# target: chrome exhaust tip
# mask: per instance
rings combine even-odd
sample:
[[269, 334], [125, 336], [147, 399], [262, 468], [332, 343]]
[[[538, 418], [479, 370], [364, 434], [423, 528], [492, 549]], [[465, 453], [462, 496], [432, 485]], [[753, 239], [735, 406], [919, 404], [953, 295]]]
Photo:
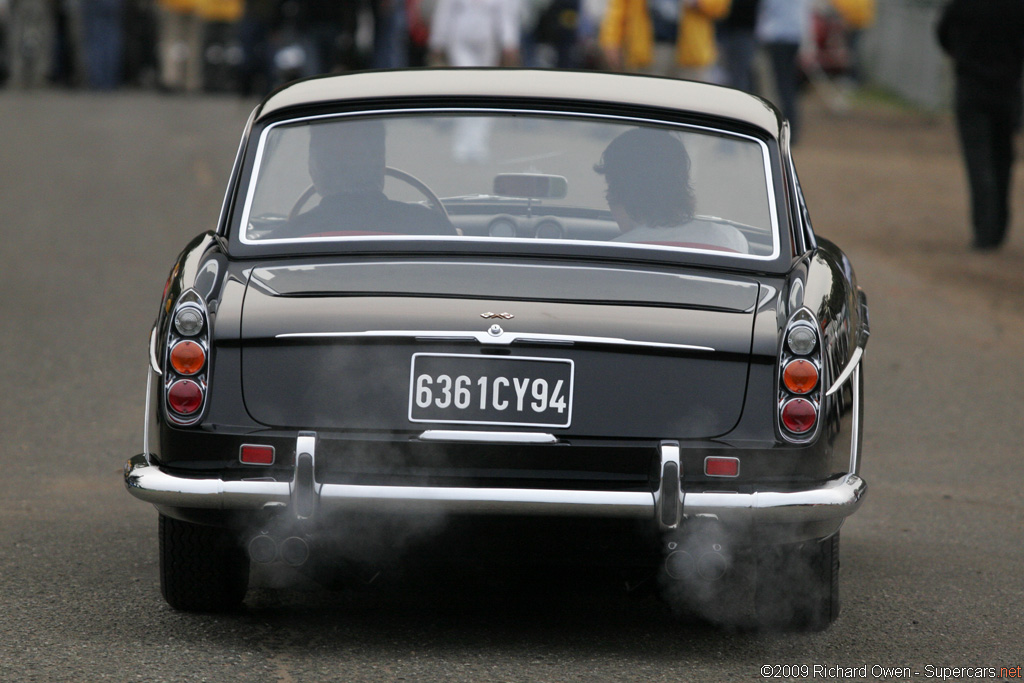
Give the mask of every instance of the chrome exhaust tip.
[[697, 577], [709, 582], [718, 581], [725, 575], [729, 567], [729, 562], [721, 551], [721, 547], [717, 545], [711, 549], [695, 555], [687, 550], [675, 550], [666, 557], [664, 567], [668, 576], [675, 580], [685, 580]]
[[296, 536], [291, 536], [282, 541], [279, 548], [280, 556], [283, 561], [290, 566], [297, 567], [306, 563], [310, 555], [309, 543], [303, 538]]
[[248, 544], [248, 553], [251, 560], [259, 564], [268, 564], [273, 562], [277, 559], [278, 551], [278, 545], [274, 538], [269, 535], [264, 533], [253, 537]]

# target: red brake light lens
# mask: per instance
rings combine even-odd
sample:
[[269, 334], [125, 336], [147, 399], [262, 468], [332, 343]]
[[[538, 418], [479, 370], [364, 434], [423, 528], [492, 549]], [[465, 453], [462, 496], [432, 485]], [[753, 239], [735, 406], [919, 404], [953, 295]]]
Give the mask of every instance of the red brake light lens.
[[173, 411], [181, 415], [190, 415], [198, 411], [202, 404], [203, 396], [202, 389], [195, 381], [189, 380], [180, 380], [171, 385], [167, 395], [169, 405]]
[[817, 414], [815, 407], [810, 401], [801, 398], [797, 398], [789, 401], [783, 406], [781, 414], [782, 422], [786, 429], [795, 434], [802, 434], [811, 430], [814, 426], [816, 422]]
[[804, 360], [794, 360], [785, 367], [783, 374], [783, 380], [786, 387], [790, 392], [797, 394], [806, 394], [813, 390], [818, 382], [818, 372], [815, 366], [811, 362]]
[[171, 364], [175, 371], [183, 375], [193, 375], [199, 372], [203, 368], [206, 359], [204, 350], [198, 343], [191, 341], [181, 341], [172, 348], [170, 355]]

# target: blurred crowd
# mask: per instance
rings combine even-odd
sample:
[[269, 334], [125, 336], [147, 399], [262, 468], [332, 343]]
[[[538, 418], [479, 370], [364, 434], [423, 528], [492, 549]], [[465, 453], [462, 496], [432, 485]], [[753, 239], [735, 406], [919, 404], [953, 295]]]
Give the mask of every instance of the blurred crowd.
[[512, 65], [634, 71], [716, 82], [752, 91], [759, 87], [753, 78], [755, 58], [760, 58], [775, 81], [771, 90], [784, 110], [790, 106], [798, 80], [841, 74], [856, 80], [858, 36], [874, 19], [874, 0], [0, 0], [0, 85], [23, 88], [59, 85], [109, 91], [126, 86], [156, 88], [169, 92], [233, 92], [258, 96], [291, 79], [322, 73], [432, 65]]

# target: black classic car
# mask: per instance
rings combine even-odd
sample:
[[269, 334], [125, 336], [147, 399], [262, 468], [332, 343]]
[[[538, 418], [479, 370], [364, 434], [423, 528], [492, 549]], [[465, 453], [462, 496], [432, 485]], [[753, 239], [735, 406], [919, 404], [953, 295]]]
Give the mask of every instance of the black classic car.
[[487, 528], [506, 561], [604, 561], [649, 579], [673, 605], [723, 624], [802, 629], [826, 628], [838, 615], [839, 529], [866, 493], [860, 467], [863, 398], [861, 361], [868, 335], [867, 303], [844, 252], [814, 233], [790, 152], [788, 125], [768, 102], [731, 89], [678, 80], [584, 72], [467, 69], [371, 72], [304, 80], [273, 93], [255, 109], [245, 129], [217, 225], [188, 244], [169, 273], [150, 340], [145, 450], [125, 464], [126, 488], [159, 511], [161, 590], [174, 609], [205, 611], [238, 607], [247, 593], [252, 563], [286, 565], [346, 576], [398, 564], [416, 548], [454, 539], [445, 557], [484, 562], [484, 547], [458, 541]]

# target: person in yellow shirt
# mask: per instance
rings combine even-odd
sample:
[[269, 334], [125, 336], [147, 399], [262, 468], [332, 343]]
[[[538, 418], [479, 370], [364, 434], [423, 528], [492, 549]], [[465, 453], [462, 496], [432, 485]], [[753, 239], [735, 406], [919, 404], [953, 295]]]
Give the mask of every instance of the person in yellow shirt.
[[665, 17], [654, 17], [648, 0], [609, 0], [600, 28], [599, 42], [609, 67], [613, 70], [620, 70], [667, 75], [694, 80], [711, 80], [713, 68], [718, 58], [715, 37], [715, 22], [729, 12], [731, 0], [679, 0], [674, 48], [671, 43], [655, 44], [655, 23], [664, 21]]

